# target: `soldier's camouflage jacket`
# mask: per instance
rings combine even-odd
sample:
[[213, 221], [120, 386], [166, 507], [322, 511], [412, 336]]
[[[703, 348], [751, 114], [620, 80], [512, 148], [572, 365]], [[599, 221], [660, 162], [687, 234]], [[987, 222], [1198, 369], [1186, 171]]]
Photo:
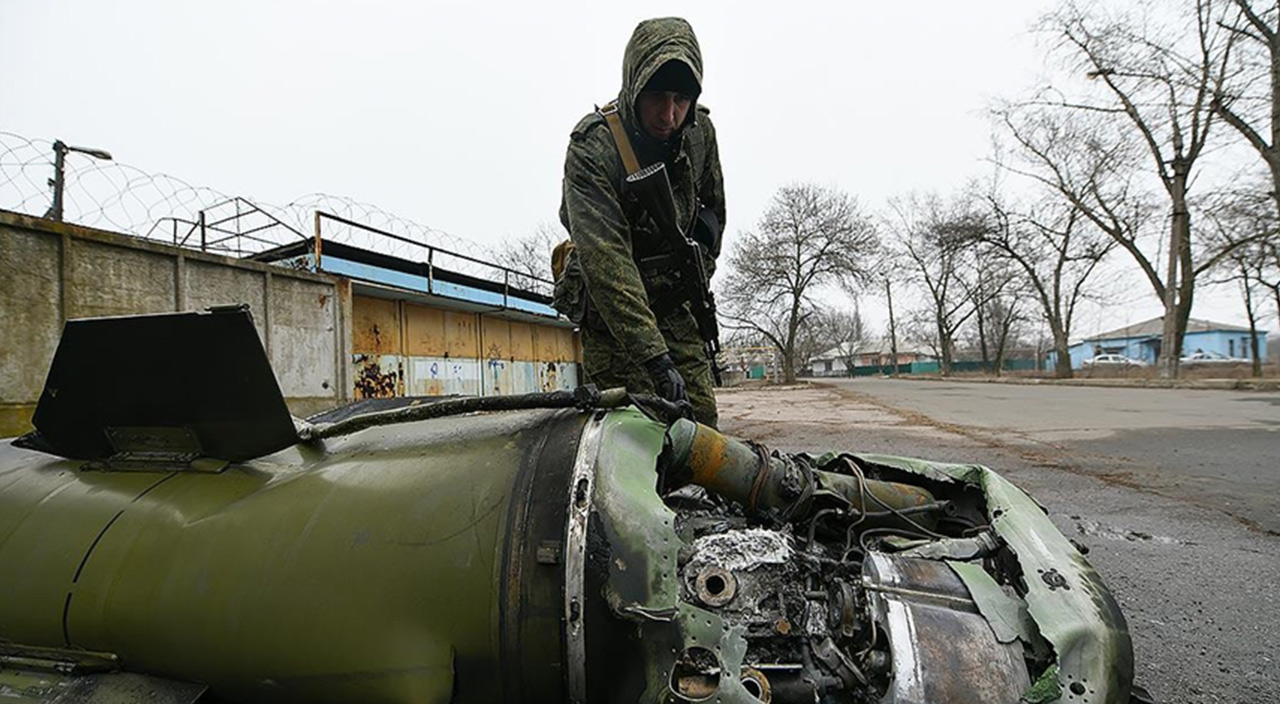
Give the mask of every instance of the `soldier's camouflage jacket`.
[[[672, 267], [644, 267], [643, 260], [663, 254], [667, 249], [640, 206], [627, 198], [623, 185], [626, 173], [611, 133], [599, 112], [593, 112], [580, 121], [573, 131], [566, 158], [560, 218], [574, 242], [576, 261], [571, 261], [568, 277], [582, 277], [588, 297], [566, 303], [570, 306], [585, 304], [591, 309], [583, 325], [599, 328], [601, 322], [617, 346], [637, 364], [669, 351], [655, 316], [688, 315], [672, 292]], [[618, 110], [641, 165], [666, 161], [680, 223], [692, 223], [699, 203], [714, 212], [721, 224], [725, 222], [724, 189], [714, 127], [705, 107], [691, 106], [685, 125], [672, 139], [662, 144], [643, 131], [634, 109], [637, 96], [656, 70], [672, 58], [686, 62], [701, 85], [703, 60], [692, 28], [681, 18], [647, 20], [637, 27], [625, 52], [622, 88], [617, 99]], [[558, 286], [558, 305], [581, 294]]]

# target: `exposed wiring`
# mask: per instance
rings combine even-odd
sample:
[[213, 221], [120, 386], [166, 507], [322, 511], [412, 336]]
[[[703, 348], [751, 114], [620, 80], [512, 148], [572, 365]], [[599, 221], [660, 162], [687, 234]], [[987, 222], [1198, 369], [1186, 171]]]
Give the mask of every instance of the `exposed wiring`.
[[[922, 525], [900, 510], [890, 505], [871, 492], [860, 490], [860, 498], [868, 495], [885, 509], [921, 531], [927, 536], [941, 539], [949, 537], [934, 531]], [[845, 455], [840, 458], [847, 463], [854, 471], [859, 481], [859, 486], [863, 487], [865, 483], [865, 476], [863, 470], [852, 457]], [[865, 503], [863, 506], [865, 515]]]

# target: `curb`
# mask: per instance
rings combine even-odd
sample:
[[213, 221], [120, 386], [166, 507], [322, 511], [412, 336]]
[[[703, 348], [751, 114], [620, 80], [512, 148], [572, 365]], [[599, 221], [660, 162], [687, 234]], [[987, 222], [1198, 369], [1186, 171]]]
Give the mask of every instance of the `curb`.
[[988, 383], [1026, 385], [1088, 386], [1110, 388], [1134, 388], [1212, 390], [1280, 391], [1280, 379], [1195, 379], [1191, 380], [1084, 378], [1060, 379], [1046, 378], [981, 377], [975, 378], [929, 376], [921, 375], [903, 375], [898, 378], [913, 381], [939, 381], [969, 383]]

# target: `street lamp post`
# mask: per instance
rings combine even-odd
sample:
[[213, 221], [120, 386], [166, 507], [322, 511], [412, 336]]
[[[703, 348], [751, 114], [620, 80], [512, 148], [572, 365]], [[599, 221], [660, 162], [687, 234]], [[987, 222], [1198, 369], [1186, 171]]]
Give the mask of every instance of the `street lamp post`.
[[70, 152], [78, 152], [104, 160], [112, 160], [112, 155], [105, 150], [90, 148], [70, 146], [59, 140], [55, 140], [53, 147], [55, 155], [54, 167], [55, 171], [54, 177], [47, 182], [53, 189], [53, 195], [52, 204], [44, 217], [59, 221], [63, 221], [63, 195], [65, 179], [64, 173], [65, 155]]

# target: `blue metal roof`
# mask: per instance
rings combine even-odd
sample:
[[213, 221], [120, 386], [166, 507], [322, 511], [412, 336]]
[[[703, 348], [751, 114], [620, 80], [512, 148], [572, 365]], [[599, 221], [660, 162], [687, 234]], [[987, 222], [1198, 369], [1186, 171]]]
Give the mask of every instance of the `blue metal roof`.
[[520, 297], [516, 291], [504, 294], [475, 287], [426, 277], [341, 258], [326, 254], [322, 260], [321, 270], [329, 273], [477, 304], [510, 309], [557, 319], [559, 314], [549, 305]]

